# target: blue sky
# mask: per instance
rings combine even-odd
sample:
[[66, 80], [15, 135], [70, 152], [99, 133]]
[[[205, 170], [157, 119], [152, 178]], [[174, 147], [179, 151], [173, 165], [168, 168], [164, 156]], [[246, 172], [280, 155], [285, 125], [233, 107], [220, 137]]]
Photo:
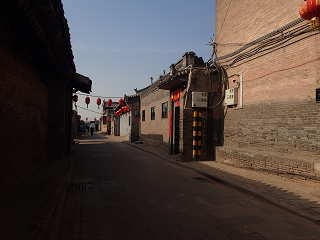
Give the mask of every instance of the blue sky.
[[[140, 89], [150, 85], [150, 77], [157, 79], [164, 69], [168, 74], [170, 64], [178, 61], [185, 52], [194, 51], [199, 57], [203, 57], [204, 61], [208, 61], [211, 55], [211, 47], [206, 45], [215, 31], [215, 1], [205, 0], [196, 1], [192, 0], [134, 0], [62, 0], [66, 17], [70, 29], [72, 49], [77, 72], [90, 78], [93, 82], [91, 96], [101, 96], [107, 101], [109, 97], [121, 97], [134, 94], [134, 88]], [[84, 120], [87, 116], [90, 119], [101, 117], [96, 102], [97, 97], [92, 97], [88, 109], [83, 101], [86, 96], [78, 95], [78, 111]], [[113, 98], [117, 102], [120, 98]]]

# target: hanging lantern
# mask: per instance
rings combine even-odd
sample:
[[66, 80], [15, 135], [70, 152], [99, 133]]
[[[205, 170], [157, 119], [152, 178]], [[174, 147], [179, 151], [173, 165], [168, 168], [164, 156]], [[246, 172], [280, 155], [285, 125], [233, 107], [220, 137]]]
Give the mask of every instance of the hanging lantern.
[[78, 96], [76, 95], [73, 96], [73, 101], [76, 102], [78, 101]]
[[112, 105], [112, 100], [110, 98], [107, 103], [109, 107], [110, 106]]
[[86, 122], [88, 119], [89, 118], [86, 118]]
[[81, 120], [81, 116], [79, 115], [78, 114], [78, 119]]
[[129, 107], [130, 106], [126, 105], [125, 110], [127, 112], [129, 112]]
[[90, 98], [88, 97], [85, 98], [85, 102], [87, 105], [87, 109], [88, 107], [89, 102], [90, 104]]
[[299, 13], [302, 18], [310, 21], [310, 28], [313, 29], [319, 29], [320, 25], [320, 2], [317, 0], [306, 0], [301, 6], [299, 10]]
[[109, 117], [107, 120], [108, 124], [110, 121]]
[[101, 105], [101, 99], [99, 97], [97, 100], [98, 109], [99, 109], [99, 105]]
[[124, 105], [124, 100], [122, 99], [119, 100], [119, 105], [122, 105], [120, 106]]

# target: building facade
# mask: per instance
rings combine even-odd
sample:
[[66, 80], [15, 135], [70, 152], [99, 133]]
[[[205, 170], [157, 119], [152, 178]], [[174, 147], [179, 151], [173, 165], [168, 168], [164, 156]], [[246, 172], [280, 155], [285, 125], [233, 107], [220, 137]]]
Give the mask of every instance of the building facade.
[[62, 4], [60, 0], [40, 1], [32, 1], [5, 0], [0, 2], [0, 87], [1, 91], [0, 98], [0, 120], [3, 130], [0, 136], [0, 195], [14, 184], [26, 176], [40, 164], [48, 158], [63, 158], [69, 152], [72, 138], [72, 122], [73, 117], [72, 106], [72, 93], [77, 90], [89, 93], [91, 89], [91, 80], [83, 82], [80, 75], [76, 75], [70, 41], [70, 35], [68, 31], [67, 22], [64, 16]]
[[[205, 160], [210, 160], [214, 159], [215, 147], [221, 145], [221, 128], [223, 121], [223, 108], [221, 103], [222, 93], [222, 87], [219, 81], [218, 73], [215, 67], [207, 67], [201, 58], [196, 56], [195, 52], [186, 52], [179, 61], [170, 66], [170, 72], [160, 77], [141, 93], [140, 104], [140, 140], [145, 143], [156, 145], [171, 154], [180, 154], [180, 161]], [[198, 136], [196, 150], [193, 144], [194, 142], [194, 130], [193, 125], [195, 112], [203, 117], [199, 126], [202, 125], [197, 131]], [[206, 94], [206, 104], [202, 106], [198, 106], [192, 105], [193, 99], [193, 92]], [[193, 155], [194, 151], [196, 151], [196, 156]]]
[[320, 113], [320, 105], [317, 101], [316, 92], [320, 87], [319, 46], [319, 31], [310, 30], [309, 22], [299, 17], [299, 9], [304, 1], [296, 0], [282, 4], [276, 0], [261, 2], [247, 0], [231, 2], [216, 0], [216, 34], [214, 46], [215, 58], [214, 64], [225, 69], [230, 89], [234, 89], [238, 94], [236, 104], [225, 105], [224, 138], [224, 146], [217, 149], [217, 158], [229, 163], [246, 167], [266, 170], [280, 173], [297, 174], [312, 177], [319, 177], [320, 129], [319, 121]]

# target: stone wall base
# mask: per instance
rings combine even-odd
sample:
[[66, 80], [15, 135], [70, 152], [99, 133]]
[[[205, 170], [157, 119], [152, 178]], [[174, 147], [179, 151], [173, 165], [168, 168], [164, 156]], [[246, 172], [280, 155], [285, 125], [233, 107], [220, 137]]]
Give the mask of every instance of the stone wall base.
[[290, 178], [305, 178], [317, 180], [320, 180], [320, 161], [301, 158], [290, 158], [286, 156], [273, 155], [272, 153], [264, 154], [266, 153], [257, 153], [246, 151], [239, 149], [235, 149], [222, 147], [218, 147], [216, 153], [216, 157], [217, 161], [222, 162], [226, 164], [252, 169], [263, 171], [266, 171], [273, 174], [281, 174], [285, 175]]

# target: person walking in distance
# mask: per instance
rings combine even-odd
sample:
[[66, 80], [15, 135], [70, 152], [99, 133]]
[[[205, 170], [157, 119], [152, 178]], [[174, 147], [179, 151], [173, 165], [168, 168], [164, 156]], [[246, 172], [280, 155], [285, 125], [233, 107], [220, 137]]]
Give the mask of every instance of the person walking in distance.
[[93, 123], [92, 122], [90, 126], [91, 134], [92, 135], [93, 135], [94, 127], [95, 129], [95, 124]]

